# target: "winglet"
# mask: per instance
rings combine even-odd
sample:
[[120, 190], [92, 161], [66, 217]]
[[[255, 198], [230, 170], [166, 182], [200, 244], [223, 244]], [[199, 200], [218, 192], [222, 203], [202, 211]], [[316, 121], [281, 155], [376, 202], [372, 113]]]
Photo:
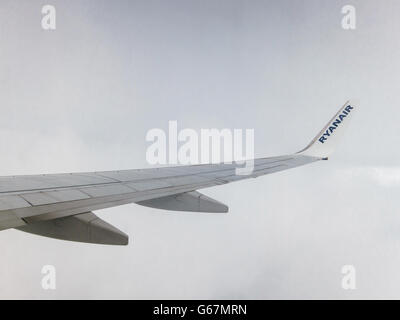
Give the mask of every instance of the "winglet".
[[337, 142], [343, 134], [345, 130], [348, 125], [350, 119], [357, 108], [353, 102], [347, 101], [339, 110], [335, 115], [328, 123], [318, 134], [307, 146], [307, 147], [298, 152], [298, 154], [306, 155], [320, 158], [325, 160], [333, 151], [336, 146]]

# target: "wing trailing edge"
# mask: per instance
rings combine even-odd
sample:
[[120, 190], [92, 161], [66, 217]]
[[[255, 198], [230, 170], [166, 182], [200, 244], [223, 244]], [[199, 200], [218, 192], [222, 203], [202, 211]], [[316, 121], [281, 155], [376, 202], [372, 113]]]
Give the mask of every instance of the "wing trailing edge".
[[18, 230], [34, 234], [57, 239], [89, 243], [111, 245], [128, 245], [128, 236], [124, 233], [115, 227], [101, 219], [91, 212], [90, 212], [80, 214], [52, 220], [47, 220], [29, 224], [15, 228]]

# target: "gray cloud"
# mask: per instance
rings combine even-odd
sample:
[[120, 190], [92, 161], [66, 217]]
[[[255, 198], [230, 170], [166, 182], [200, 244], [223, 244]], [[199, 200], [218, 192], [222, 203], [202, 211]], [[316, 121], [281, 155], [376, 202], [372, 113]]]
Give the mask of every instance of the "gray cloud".
[[[301, 149], [347, 98], [360, 98], [360, 110], [343, 142], [330, 161], [203, 191], [230, 206], [230, 213], [226, 215], [172, 213], [131, 205], [99, 211], [99, 215], [129, 234], [133, 240], [128, 247], [119, 248], [58, 241], [9, 230], [0, 233], [0, 298], [336, 298], [398, 298], [400, 257], [398, 202], [399, 185], [398, 84], [400, 43], [395, 33], [400, 26], [398, 1], [352, 1], [357, 10], [357, 30], [345, 31], [340, 27], [342, 1], [130, 1], [75, 1], [52, 1], [57, 10], [57, 30], [47, 33], [40, 28], [42, 1], [2, 1], [0, 8], [0, 90], [2, 114], [0, 118], [1, 175], [58, 172], [88, 171], [145, 167], [146, 131], [154, 127], [167, 128], [168, 120], [177, 120], [182, 127], [201, 128], [255, 128], [256, 156], [277, 155]], [[57, 291], [45, 291], [40, 287], [41, 269], [44, 264], [54, 264], [57, 269]], [[352, 263], [357, 269], [357, 291], [341, 290], [341, 266]]]

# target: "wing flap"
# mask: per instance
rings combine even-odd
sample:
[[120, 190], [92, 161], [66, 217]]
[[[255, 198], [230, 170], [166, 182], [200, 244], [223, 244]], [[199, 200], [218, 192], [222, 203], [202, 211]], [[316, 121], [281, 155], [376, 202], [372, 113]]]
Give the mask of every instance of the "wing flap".
[[124, 233], [115, 227], [101, 219], [91, 212], [90, 212], [80, 214], [52, 220], [47, 220], [25, 225], [17, 228], [18, 230], [34, 234], [57, 239], [89, 243], [113, 245], [128, 245], [128, 236]]
[[137, 202], [136, 203], [140, 205], [154, 208], [175, 211], [201, 212], [212, 213], [224, 213], [228, 212], [228, 206], [218, 201], [204, 195], [196, 191], [187, 192], [175, 195], [158, 198]]

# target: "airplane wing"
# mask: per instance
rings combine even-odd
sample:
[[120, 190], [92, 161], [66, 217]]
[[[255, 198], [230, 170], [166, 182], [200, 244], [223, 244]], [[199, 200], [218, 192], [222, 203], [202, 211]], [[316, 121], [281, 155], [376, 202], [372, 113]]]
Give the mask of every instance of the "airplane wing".
[[274, 157], [260, 158], [254, 160], [254, 170], [248, 175], [236, 175], [237, 164], [209, 164], [143, 169], [82, 173], [32, 175], [0, 177], [0, 230], [12, 228], [31, 233], [58, 239], [103, 244], [125, 245], [129, 242], [127, 235], [96, 216], [92, 211], [130, 203], [167, 210], [202, 212], [228, 212], [227, 206], [198, 192], [197, 190], [285, 170], [321, 160], [327, 160], [327, 156], [333, 151], [339, 137], [343, 132], [356, 108], [353, 103], [347, 102], [310, 143], [306, 148], [294, 154]]

